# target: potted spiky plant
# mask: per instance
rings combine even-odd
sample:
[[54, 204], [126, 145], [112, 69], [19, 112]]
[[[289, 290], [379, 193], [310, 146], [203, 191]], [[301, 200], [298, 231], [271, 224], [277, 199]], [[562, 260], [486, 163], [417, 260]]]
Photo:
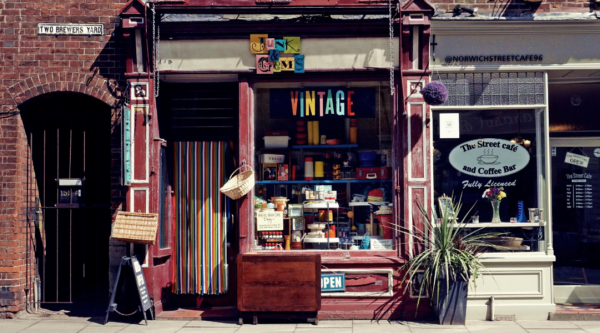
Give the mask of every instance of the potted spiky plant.
[[[419, 202], [418, 207], [425, 221], [424, 230], [413, 229], [409, 230], [403, 227], [399, 226], [401, 232], [413, 238], [414, 243], [418, 245], [412, 248], [419, 248], [400, 269], [404, 272], [404, 281], [419, 281], [417, 309], [422, 296], [427, 296], [441, 325], [465, 325], [468, 285], [471, 279], [475, 282], [481, 271], [485, 268], [478, 256], [489, 247], [500, 248], [484, 240], [496, 237], [504, 233], [491, 232], [487, 233], [480, 233], [481, 228], [471, 230], [465, 228], [465, 220], [473, 208], [469, 209], [460, 222], [457, 217], [462, 208], [461, 197], [457, 202], [453, 197], [449, 197], [445, 205], [439, 206], [439, 219], [429, 215]], [[411, 286], [405, 290], [411, 290]]]

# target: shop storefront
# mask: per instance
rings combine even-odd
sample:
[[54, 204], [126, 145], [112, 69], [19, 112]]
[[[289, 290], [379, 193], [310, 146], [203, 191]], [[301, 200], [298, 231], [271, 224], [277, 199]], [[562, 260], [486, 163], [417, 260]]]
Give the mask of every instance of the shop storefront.
[[[223, 308], [239, 306], [246, 301], [240, 280], [253, 275], [238, 266], [246, 254], [271, 258], [276, 254], [287, 264], [303, 254], [319, 255], [318, 274], [345, 273], [345, 291], [321, 294], [317, 317], [330, 319], [415, 317], [416, 298], [405, 292], [399, 269], [411, 248], [394, 226], [405, 219], [418, 226], [422, 221], [416, 210], [417, 197], [429, 207], [430, 177], [425, 167], [429, 160], [428, 107], [419, 96], [408, 96], [409, 108], [401, 102], [409, 89], [416, 90], [428, 83], [427, 69], [430, 6], [423, 2], [407, 2], [400, 15], [394, 3], [365, 6], [359, 2], [340, 8], [294, 6], [269, 10], [259, 6], [243, 15], [203, 13], [200, 5], [193, 10], [202, 15], [180, 13], [191, 4], [161, 3], [156, 5], [155, 23], [147, 26], [153, 34], [148, 47], [157, 56], [156, 71], [146, 87], [156, 98], [156, 109], [150, 115], [148, 137], [161, 142], [161, 154], [168, 156], [159, 168], [168, 170], [160, 184], [160, 210], [172, 235], [145, 252], [148, 275], [158, 277], [150, 282], [157, 311], [176, 307]], [[256, 179], [253, 191], [236, 202], [214, 193], [237, 167], [254, 170]], [[140, 182], [132, 184], [129, 192], [140, 193], [127, 202], [134, 211], [145, 204], [143, 193], [149, 188]], [[123, 12], [134, 30], [135, 5]], [[271, 312], [285, 311], [283, 302], [267, 302]], [[131, 69], [144, 60], [135, 58], [137, 50], [132, 50]], [[144, 84], [144, 74], [138, 74], [132, 85]], [[276, 272], [286, 266], [273, 264], [265, 269]], [[430, 312], [425, 306], [416, 316], [425, 317]], [[148, 170], [156, 165], [151, 151]], [[290, 281], [287, 293], [296, 286]], [[413, 199], [406, 201], [408, 190]], [[137, 38], [132, 29], [130, 39]]]
[[[457, 21], [441, 18], [432, 23], [432, 35], [436, 36], [435, 56], [432, 79], [445, 83], [449, 96], [446, 103], [432, 108], [433, 126], [433, 177], [434, 201], [438, 196], [462, 193], [463, 204], [473, 210], [467, 220], [478, 217], [480, 227], [487, 231], [501, 231], [518, 242], [510, 243], [511, 251], [482, 254], [488, 270], [469, 293], [468, 318], [482, 319], [491, 314], [519, 319], [546, 319], [555, 309], [555, 303], [598, 303], [594, 263], [597, 256], [597, 220], [594, 214], [597, 191], [597, 157], [592, 157], [597, 140], [598, 119], [581, 100], [591, 101], [593, 93], [598, 91], [598, 57], [586, 46], [593, 30], [598, 28], [596, 22], [545, 23], [541, 22], [507, 22]], [[481, 224], [492, 220], [492, 206], [481, 195], [489, 187], [502, 187], [507, 195], [501, 202], [499, 213], [501, 224]], [[543, 210], [539, 221], [529, 215], [531, 207]]]
[[[305, 260], [307, 275], [343, 273], [345, 289], [331, 293], [324, 291], [307, 301], [320, 299], [316, 317], [332, 319], [411, 318], [428, 316], [427, 306], [415, 313], [416, 299], [397, 270], [416, 249], [413, 240], [399, 232], [395, 225], [412, 230], [424, 227], [419, 205], [432, 215], [445, 196], [461, 196], [465, 208], [470, 209], [467, 230], [495, 230], [512, 238], [503, 251], [489, 251], [482, 255], [487, 269], [469, 292], [467, 319], [511, 318], [544, 320], [555, 310], [555, 303], [573, 299], [579, 290], [595, 292], [595, 231], [594, 198], [595, 138], [586, 117], [560, 119], [565, 111], [553, 101], [571, 82], [586, 84], [571, 104], [592, 97], [598, 72], [597, 56], [586, 45], [597, 27], [595, 22], [564, 23], [564, 29], [534, 21], [525, 23], [430, 20], [432, 9], [427, 3], [406, 2], [397, 18], [390, 20], [387, 6], [352, 7], [346, 14], [367, 11], [367, 16], [342, 15], [323, 6], [329, 17], [314, 16], [314, 8], [291, 7], [260, 15], [203, 12], [201, 3], [192, 9], [201, 15], [180, 13], [187, 5], [160, 3], [154, 8], [161, 21], [147, 27], [155, 42], [147, 48], [157, 55], [155, 77], [147, 81], [142, 70], [129, 76], [158, 97], [149, 99], [149, 113], [136, 112], [147, 139], [155, 140], [143, 171], [138, 171], [145, 152], [139, 150], [133, 173], [142, 175], [160, 164], [161, 182], [139, 180], [131, 185], [127, 208], [149, 207], [161, 211], [161, 245], [144, 252], [156, 310], [182, 307], [242, 309], [249, 298], [260, 304], [261, 296], [273, 292], [256, 289], [248, 294], [245, 288], [272, 278], [290, 272], [286, 266], [304, 254], [319, 255], [320, 268]], [[256, 181], [251, 194], [233, 202], [216, 191], [236, 168], [253, 169]], [[450, 96], [444, 105], [432, 107], [425, 103], [420, 91], [430, 80], [443, 82]], [[489, 187], [503, 188], [507, 195], [493, 217], [491, 204], [481, 197]], [[555, 128], [585, 128], [579, 139], [556, 138]], [[264, 300], [264, 311], [284, 311], [289, 302]], [[132, 50], [130, 68], [143, 67], [144, 57], [134, 58], [139, 49]], [[560, 209], [583, 209], [575, 214], [554, 208], [569, 196], [573, 203]], [[578, 162], [554, 165], [568, 156]], [[286, 297], [300, 301], [308, 298], [301, 294]], [[260, 267], [260, 274], [247, 267]]]

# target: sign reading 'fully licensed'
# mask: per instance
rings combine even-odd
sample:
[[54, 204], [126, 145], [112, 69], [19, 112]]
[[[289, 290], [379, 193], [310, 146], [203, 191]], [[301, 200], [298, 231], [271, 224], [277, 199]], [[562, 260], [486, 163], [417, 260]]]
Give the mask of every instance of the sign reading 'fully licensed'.
[[524, 168], [528, 165], [530, 158], [529, 152], [521, 145], [503, 139], [489, 138], [477, 139], [465, 142], [457, 146], [450, 152], [449, 161], [452, 166], [459, 171], [465, 174], [478, 177], [500, 177], [516, 173]]

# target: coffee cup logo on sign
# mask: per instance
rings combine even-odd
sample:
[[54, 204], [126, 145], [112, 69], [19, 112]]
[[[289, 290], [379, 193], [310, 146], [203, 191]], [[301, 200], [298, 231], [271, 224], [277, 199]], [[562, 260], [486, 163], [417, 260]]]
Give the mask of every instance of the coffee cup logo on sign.
[[479, 177], [500, 177], [516, 173], [524, 168], [528, 165], [530, 159], [530, 155], [526, 148], [518, 144], [503, 139], [489, 138], [477, 139], [465, 142], [457, 146], [450, 152], [449, 159], [450, 164], [457, 170], [468, 175]]
[[490, 150], [484, 150], [484, 155], [479, 156], [477, 159], [478, 164], [499, 164], [497, 161], [499, 156], [495, 155], [491, 155], [493, 154], [493, 149], [488, 149]]

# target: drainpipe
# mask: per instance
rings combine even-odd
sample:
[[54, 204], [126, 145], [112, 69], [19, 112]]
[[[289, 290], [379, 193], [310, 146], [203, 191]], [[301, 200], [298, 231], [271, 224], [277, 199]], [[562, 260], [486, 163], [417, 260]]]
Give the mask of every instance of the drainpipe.
[[490, 321], [494, 321], [495, 316], [494, 305], [494, 296], [491, 296], [490, 299], [491, 314]]

